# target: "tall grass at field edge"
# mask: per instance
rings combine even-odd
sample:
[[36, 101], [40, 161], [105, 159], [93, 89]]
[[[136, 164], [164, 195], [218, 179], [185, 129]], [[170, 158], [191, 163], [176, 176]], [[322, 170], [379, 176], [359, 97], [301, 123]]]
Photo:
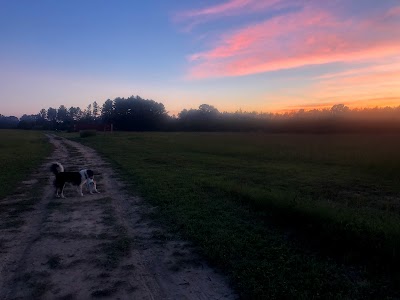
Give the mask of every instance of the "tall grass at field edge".
[[268, 192], [259, 189], [241, 188], [226, 182], [204, 182], [204, 185], [213, 190], [215, 194], [225, 194], [231, 199], [248, 204], [256, 211], [269, 211], [268, 218], [270, 223], [283, 226], [296, 228], [297, 233], [306, 235], [314, 240], [316, 244], [347, 262], [352, 261], [363, 262], [387, 270], [396, 270], [400, 264], [400, 217], [395, 214], [363, 208], [344, 207], [340, 205], [321, 201], [317, 202], [301, 196], [272, 190]]
[[0, 130], [0, 169], [4, 171], [0, 173], [0, 199], [13, 193], [16, 187], [20, 185], [23, 180], [27, 178], [32, 172], [36, 168], [40, 165], [51, 152], [52, 148], [51, 144], [48, 141], [43, 132], [20, 130]]

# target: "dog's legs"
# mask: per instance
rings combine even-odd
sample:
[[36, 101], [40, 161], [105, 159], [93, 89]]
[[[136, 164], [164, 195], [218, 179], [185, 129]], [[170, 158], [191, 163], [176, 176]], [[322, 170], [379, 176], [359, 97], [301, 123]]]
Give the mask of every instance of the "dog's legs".
[[88, 187], [90, 194], [91, 194], [95, 193], [93, 192], [100, 193], [97, 189], [97, 185], [95, 181], [93, 180], [92, 180]]
[[100, 193], [97, 189], [97, 185], [95, 181], [93, 181], [93, 189], [96, 193]]
[[65, 198], [64, 193], [63, 195], [64, 186], [65, 188], [65, 183], [64, 183], [61, 188], [61, 198]]
[[83, 183], [81, 183], [78, 188], [78, 192], [80, 196], [84, 196], [83, 193], [83, 189], [82, 191], [83, 187], [83, 186], [85, 182]]
[[56, 188], [55, 192], [55, 196], [56, 198], [60, 198], [61, 197], [60, 192], [62, 193], [62, 186], [58, 183], [55, 184], [55, 190]]

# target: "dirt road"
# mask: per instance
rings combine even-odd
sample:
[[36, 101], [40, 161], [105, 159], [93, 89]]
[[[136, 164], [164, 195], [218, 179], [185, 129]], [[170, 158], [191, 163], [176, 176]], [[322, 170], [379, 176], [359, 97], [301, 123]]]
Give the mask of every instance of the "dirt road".
[[[238, 298], [229, 287], [224, 277], [216, 273], [195, 253], [195, 249], [187, 242], [175, 240], [168, 235], [164, 229], [157, 226], [146, 216], [153, 209], [138, 197], [130, 196], [109, 165], [93, 150], [80, 144], [49, 135], [49, 140], [54, 146], [54, 153], [32, 176], [30, 180], [23, 182], [13, 195], [0, 202], [0, 299], [89, 299], [93, 298], [110, 299], [233, 299]], [[53, 174], [49, 172], [49, 164], [55, 161], [61, 162], [68, 171], [77, 171], [84, 168], [90, 168], [94, 170], [100, 194], [91, 195], [85, 191], [83, 197], [78, 196], [75, 188], [67, 186], [65, 191], [66, 199], [54, 198]]]

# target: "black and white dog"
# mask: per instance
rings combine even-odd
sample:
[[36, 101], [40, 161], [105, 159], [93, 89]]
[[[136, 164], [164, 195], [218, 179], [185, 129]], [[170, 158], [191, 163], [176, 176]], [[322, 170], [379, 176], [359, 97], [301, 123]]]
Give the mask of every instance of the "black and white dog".
[[77, 186], [79, 195], [83, 196], [82, 188], [86, 184], [91, 195], [94, 192], [99, 193], [96, 187], [96, 183], [94, 180], [94, 172], [89, 169], [85, 169], [78, 172], [65, 172], [63, 165], [57, 162], [51, 165], [50, 170], [54, 173], [55, 177], [54, 183], [56, 190], [56, 197], [65, 198], [63, 191], [66, 183], [70, 183]]

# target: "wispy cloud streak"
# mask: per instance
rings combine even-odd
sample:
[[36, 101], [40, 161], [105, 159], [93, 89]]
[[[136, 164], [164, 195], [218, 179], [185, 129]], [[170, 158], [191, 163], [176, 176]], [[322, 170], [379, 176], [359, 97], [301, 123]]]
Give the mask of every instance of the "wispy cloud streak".
[[230, 1], [219, 4], [202, 9], [192, 10], [177, 13], [174, 17], [175, 21], [179, 22], [183, 22], [189, 19], [198, 18], [211, 17], [215, 16], [216, 17], [242, 14], [248, 12], [253, 12], [259, 9], [269, 7], [281, 2], [281, 0], [230, 0]]
[[[194, 10], [183, 11], [176, 13], [173, 17], [174, 22], [183, 25], [183, 32], [191, 32], [196, 27], [202, 24], [224, 17], [230, 17], [247, 15], [269, 8], [278, 7], [286, 1], [278, 0], [231, 0], [226, 2], [205, 8]], [[300, 0], [292, 0], [292, 6], [294, 2]], [[287, 7], [287, 4], [283, 5]]]

